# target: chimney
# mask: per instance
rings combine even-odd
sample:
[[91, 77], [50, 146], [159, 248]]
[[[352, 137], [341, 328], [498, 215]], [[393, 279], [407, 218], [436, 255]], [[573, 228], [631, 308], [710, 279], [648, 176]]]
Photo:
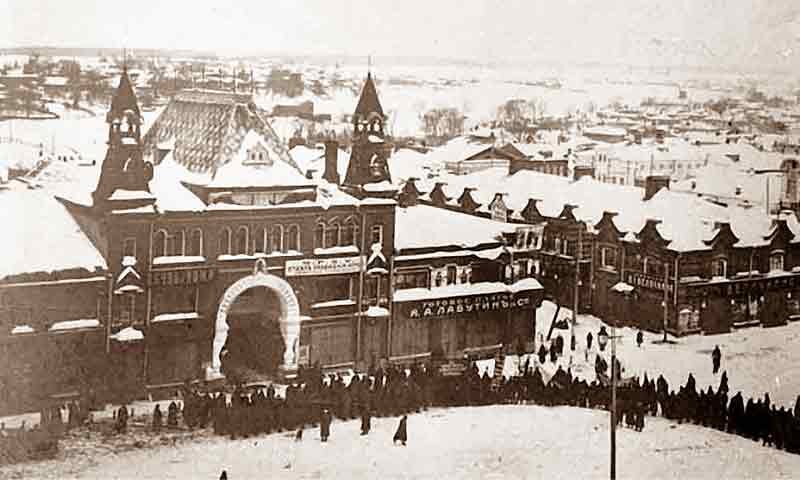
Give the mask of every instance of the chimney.
[[588, 176], [594, 178], [594, 172], [595, 174], [594, 168], [590, 166], [580, 165], [575, 165], [573, 171], [573, 179], [576, 181], [585, 176]]
[[663, 188], [669, 189], [670, 185], [670, 180], [669, 176], [657, 175], [646, 176], [645, 183], [645, 194], [643, 200], [647, 201], [653, 197]]
[[325, 166], [323, 176], [324, 179], [333, 184], [340, 184], [340, 178], [338, 172], [338, 142], [335, 140], [325, 141]]

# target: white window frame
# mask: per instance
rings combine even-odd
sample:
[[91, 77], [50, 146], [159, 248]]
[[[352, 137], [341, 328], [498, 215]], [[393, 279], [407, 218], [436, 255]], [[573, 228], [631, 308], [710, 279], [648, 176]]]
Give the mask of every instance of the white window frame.
[[375, 234], [377, 231], [379, 240], [376, 242], [372, 241], [372, 244], [379, 244], [382, 246], [384, 243], [384, 229], [382, 224], [376, 224], [371, 227], [371, 240], [375, 238]]
[[[782, 250], [775, 250], [770, 253], [769, 260], [769, 272], [780, 271], [785, 271], [785, 252]], [[780, 268], [775, 268], [773, 265], [773, 260], [778, 258], [780, 259]]]

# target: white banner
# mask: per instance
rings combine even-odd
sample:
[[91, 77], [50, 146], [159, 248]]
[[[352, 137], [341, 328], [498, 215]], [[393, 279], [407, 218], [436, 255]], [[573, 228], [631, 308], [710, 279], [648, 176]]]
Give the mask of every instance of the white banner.
[[340, 257], [338, 258], [313, 259], [287, 260], [285, 266], [285, 276], [303, 276], [352, 273], [359, 272], [361, 267], [361, 257]]

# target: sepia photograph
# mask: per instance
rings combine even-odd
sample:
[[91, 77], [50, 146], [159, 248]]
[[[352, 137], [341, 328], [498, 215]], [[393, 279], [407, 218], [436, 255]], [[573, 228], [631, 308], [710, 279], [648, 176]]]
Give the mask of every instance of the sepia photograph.
[[800, 479], [800, 4], [795, 0], [273, 0], [195, 1], [0, 0], [0, 479], [66, 480], [449, 479]]

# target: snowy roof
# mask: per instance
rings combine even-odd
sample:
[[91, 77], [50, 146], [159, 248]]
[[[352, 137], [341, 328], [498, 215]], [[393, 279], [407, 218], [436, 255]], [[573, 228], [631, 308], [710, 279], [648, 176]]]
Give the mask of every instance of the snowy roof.
[[[496, 193], [505, 193], [504, 202], [513, 211], [512, 218], [518, 218], [530, 199], [537, 199], [536, 209], [545, 217], [557, 218], [566, 205], [574, 205], [572, 212], [577, 220], [586, 222], [590, 226], [596, 225], [606, 211], [618, 214], [612, 220], [619, 231], [633, 239], [649, 219], [660, 221], [656, 227], [660, 235], [670, 242], [668, 248], [674, 251], [709, 250], [708, 242], [713, 239], [721, 223], [729, 223], [733, 232], [740, 240], [736, 246], [766, 245], [769, 241], [764, 238], [771, 232], [773, 219], [765, 214], [762, 208], [744, 205], [740, 202], [714, 203], [693, 193], [663, 189], [647, 201], [643, 200], [644, 190], [638, 187], [611, 185], [583, 176], [578, 182], [562, 177], [525, 170], [509, 175], [504, 168], [494, 168], [470, 175], [445, 175], [435, 180], [445, 182], [444, 193], [451, 198], [449, 205], [457, 206], [456, 200], [465, 188], [472, 188], [470, 194], [475, 201], [482, 204], [477, 212], [488, 212], [488, 207]], [[794, 240], [800, 242], [800, 225], [795, 215], [785, 216], [789, 229], [799, 237]], [[428, 192], [433, 188], [432, 181], [416, 183], [419, 189]], [[420, 233], [418, 242], [422, 243], [425, 237]], [[401, 217], [398, 210], [398, 228]]]
[[80, 329], [87, 328], [97, 328], [100, 324], [97, 319], [81, 319], [79, 320], [60, 321], [51, 325], [49, 329], [51, 331], [60, 331]]
[[144, 136], [143, 144], [146, 151], [151, 151], [161, 143], [168, 140], [174, 140], [175, 144], [174, 156], [176, 162], [194, 172], [214, 172], [219, 168], [233, 160], [240, 151], [247, 133], [253, 131], [260, 135], [266, 146], [270, 157], [296, 167], [287, 150], [257, 107], [249, 94], [194, 89], [182, 91], [175, 95]]
[[517, 225], [500, 222], [426, 205], [416, 205], [404, 208], [397, 208], [395, 216], [395, 246], [398, 250], [420, 248], [429, 248], [451, 246], [458, 246], [468, 248], [482, 244], [499, 242], [497, 237], [504, 233], [511, 233], [515, 231]]
[[260, 147], [267, 150], [266, 143], [261, 135], [254, 130], [250, 130], [245, 136], [237, 154], [232, 157], [229, 162], [219, 167], [214, 174], [212, 180], [207, 186], [211, 188], [237, 188], [260, 187], [301, 186], [313, 186], [315, 183], [305, 177], [290, 158], [290, 162], [283, 161], [282, 157], [273, 158], [266, 162], [252, 165], [248, 160], [248, 153], [251, 149]]
[[[303, 145], [298, 145], [291, 149], [289, 153], [302, 172], [314, 171], [313, 177], [316, 179], [322, 178], [325, 170], [325, 151], [321, 148], [313, 148]], [[349, 161], [349, 153], [339, 148], [337, 154], [337, 171], [341, 179], [344, 178], [346, 174]]]
[[118, 332], [109, 336], [109, 338], [113, 339], [120, 342], [127, 342], [143, 340], [144, 336], [141, 331], [133, 327], [126, 327]]
[[53, 272], [74, 269], [84, 269], [90, 272], [107, 268], [105, 260], [67, 210], [64, 205], [49, 194], [39, 190], [31, 190], [23, 188], [11, 188], [0, 192], [0, 225], [3, 225], [3, 234], [0, 238], [0, 249], [7, 253], [0, 262], [0, 278], [12, 275], [39, 272]]

